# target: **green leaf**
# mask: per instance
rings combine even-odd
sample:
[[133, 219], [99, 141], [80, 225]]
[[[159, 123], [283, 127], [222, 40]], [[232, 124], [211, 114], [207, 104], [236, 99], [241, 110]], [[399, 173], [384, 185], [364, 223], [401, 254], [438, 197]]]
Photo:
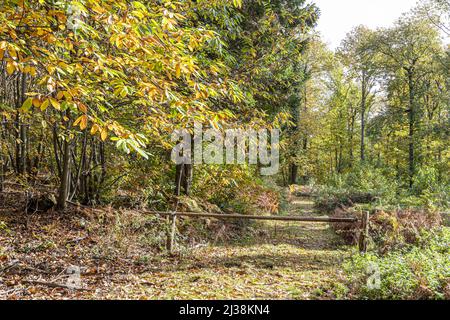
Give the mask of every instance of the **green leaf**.
[[32, 103], [33, 99], [31, 98], [27, 98], [29, 99], [26, 99], [21, 108], [21, 111], [25, 113], [29, 112], [29, 110], [30, 110], [32, 106]]

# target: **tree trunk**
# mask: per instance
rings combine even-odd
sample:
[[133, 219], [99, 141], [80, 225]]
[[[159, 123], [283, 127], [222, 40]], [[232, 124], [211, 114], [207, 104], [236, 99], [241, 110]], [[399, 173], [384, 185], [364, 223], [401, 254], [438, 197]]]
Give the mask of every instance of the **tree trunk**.
[[[305, 136], [303, 142], [303, 150], [304, 154], [306, 154], [308, 149], [308, 138], [309, 137]], [[306, 171], [302, 177], [302, 183], [307, 184], [309, 180], [309, 178]]]
[[414, 144], [414, 125], [415, 117], [414, 102], [415, 96], [413, 78], [413, 70], [411, 67], [408, 71], [408, 75], [409, 97], [409, 108], [408, 112], [409, 116], [409, 137], [408, 135], [409, 141], [409, 187], [411, 190], [413, 186], [413, 182], [415, 171], [415, 166], [414, 159], [415, 155]]
[[184, 191], [187, 196], [190, 196], [191, 192], [192, 183], [193, 177], [193, 168], [192, 164], [185, 164], [184, 167], [184, 174], [183, 185]]
[[[193, 167], [192, 163], [184, 163], [182, 164], [176, 165], [175, 186], [175, 195], [179, 197], [182, 193], [183, 188], [183, 194], [189, 196], [191, 195], [191, 191], [193, 178]], [[194, 138], [191, 134], [191, 142]], [[195, 152], [193, 149], [191, 152]]]
[[293, 185], [297, 184], [298, 168], [297, 164], [291, 164], [290, 177], [290, 184]]
[[21, 108], [25, 100], [26, 86], [26, 74], [19, 74], [16, 81], [16, 93], [15, 97], [16, 111], [16, 147], [15, 145], [16, 153], [16, 170], [18, 174], [24, 174], [26, 167], [26, 137], [27, 139], [26, 130], [26, 126], [22, 123], [19, 109]]
[[59, 194], [58, 198], [57, 207], [58, 210], [65, 210], [67, 205], [67, 200], [69, 192], [70, 180], [70, 171], [71, 149], [71, 143], [66, 136], [66, 139], [64, 140], [63, 157], [62, 172], [59, 190]]
[[69, 199], [73, 199], [76, 195], [78, 191], [80, 195], [84, 189], [83, 188], [84, 179], [82, 179], [82, 173], [84, 172], [87, 146], [87, 131], [85, 130], [83, 134], [83, 138], [82, 142], [80, 160], [78, 165], [78, 169], [76, 173], [75, 179], [75, 186]]
[[[4, 156], [2, 150], [3, 148], [0, 148], [0, 192], [3, 192], [4, 190], [4, 181], [5, 177], [4, 173], [5, 169], [4, 160]], [[0, 146], [1, 147], [1, 144]]]
[[175, 183], [175, 194], [176, 196], [180, 196], [182, 194], [189, 196], [191, 194], [191, 190], [193, 177], [193, 168], [192, 164], [181, 164], [176, 166]]
[[27, 147], [27, 129], [26, 125], [22, 123], [20, 127], [20, 138], [21, 142], [20, 147], [20, 163], [19, 170], [20, 174], [25, 174], [26, 170], [26, 166], [27, 150], [26, 145]]
[[351, 168], [353, 167], [354, 159], [354, 147], [353, 143], [354, 139], [354, 130], [356, 118], [355, 110], [354, 112], [352, 108], [351, 117], [351, 119], [349, 127], [349, 167]]
[[175, 194], [176, 196], [180, 196], [181, 194], [181, 190], [183, 175], [184, 168], [184, 164], [178, 164], [177, 166], [176, 164], [175, 182]]
[[62, 178], [62, 172], [61, 163], [59, 155], [59, 144], [57, 127], [56, 126], [56, 122], [53, 126], [52, 130], [53, 134], [53, 148], [55, 159], [57, 169], [59, 177]]
[[362, 86], [361, 111], [361, 140], [360, 144], [361, 162], [364, 162], [366, 158], [365, 151], [365, 140], [366, 112], [366, 97], [367, 99], [366, 92], [366, 87], [365, 78], [363, 74]]
[[[26, 170], [27, 147], [27, 128], [26, 124], [22, 122], [21, 124], [20, 122], [20, 146], [19, 169], [19, 173], [21, 174], [25, 174]], [[25, 97], [26, 89], [26, 74], [22, 74], [21, 77], [20, 98], [19, 101], [20, 107], [19, 105], [19, 109], [24, 102], [25, 102], [26, 96]], [[20, 114], [19, 117], [20, 119]]]

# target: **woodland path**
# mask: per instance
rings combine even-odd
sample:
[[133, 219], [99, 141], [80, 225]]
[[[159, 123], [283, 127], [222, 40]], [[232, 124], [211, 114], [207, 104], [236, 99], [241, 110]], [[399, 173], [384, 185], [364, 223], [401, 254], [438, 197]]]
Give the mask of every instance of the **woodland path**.
[[[135, 279], [135, 284], [128, 282], [127, 287], [133, 286], [133, 290], [127, 292], [134, 297], [139, 296], [149, 299], [302, 299], [333, 298], [327, 292], [339, 276], [340, 265], [348, 253], [340, 239], [333, 231], [328, 224], [320, 223], [290, 222], [290, 223], [258, 221], [255, 230], [263, 230], [258, 237], [251, 236], [247, 241], [223, 245], [213, 245], [193, 250], [184, 258], [180, 257], [176, 264], [168, 268], [141, 275]], [[309, 198], [293, 197], [289, 202], [288, 215], [305, 215], [305, 212], [311, 212], [313, 203]], [[126, 292], [111, 292], [111, 296], [128, 296]], [[123, 287], [116, 287], [119, 291], [128, 289]]]

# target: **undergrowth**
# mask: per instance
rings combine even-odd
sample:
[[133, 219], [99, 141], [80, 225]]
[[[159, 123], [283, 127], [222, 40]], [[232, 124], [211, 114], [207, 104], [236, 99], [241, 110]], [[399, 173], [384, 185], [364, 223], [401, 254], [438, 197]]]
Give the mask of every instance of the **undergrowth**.
[[347, 297], [361, 299], [450, 299], [450, 228], [443, 227], [429, 231], [423, 231], [416, 245], [410, 245], [399, 250], [393, 250], [384, 255], [373, 252], [362, 255], [356, 254], [343, 265], [346, 276]]
[[432, 168], [422, 168], [415, 177], [412, 188], [408, 188], [401, 184], [392, 172], [366, 164], [354, 168], [351, 172], [332, 175], [322, 185], [316, 186], [316, 197], [315, 204], [318, 209], [330, 212], [339, 207], [347, 206], [353, 206], [356, 204], [368, 204], [373, 208], [380, 208], [425, 209], [429, 211], [444, 211], [448, 209], [450, 205], [450, 184], [447, 178], [439, 177], [436, 171]]

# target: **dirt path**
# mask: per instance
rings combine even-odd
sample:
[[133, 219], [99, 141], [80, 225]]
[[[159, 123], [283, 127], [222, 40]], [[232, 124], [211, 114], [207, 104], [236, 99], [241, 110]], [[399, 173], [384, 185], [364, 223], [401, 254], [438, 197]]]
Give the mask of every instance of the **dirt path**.
[[[326, 291], [339, 275], [339, 265], [347, 254], [340, 240], [333, 232], [328, 224], [304, 223], [258, 222], [254, 229], [263, 230], [257, 238], [251, 237], [243, 243], [199, 248], [192, 251], [184, 258], [177, 259], [174, 265], [127, 280], [127, 286], [111, 288], [110, 297], [121, 296], [144, 297], [148, 299], [304, 299], [331, 298]], [[304, 215], [312, 210], [312, 201], [304, 198], [293, 198], [289, 205], [289, 214]]]

